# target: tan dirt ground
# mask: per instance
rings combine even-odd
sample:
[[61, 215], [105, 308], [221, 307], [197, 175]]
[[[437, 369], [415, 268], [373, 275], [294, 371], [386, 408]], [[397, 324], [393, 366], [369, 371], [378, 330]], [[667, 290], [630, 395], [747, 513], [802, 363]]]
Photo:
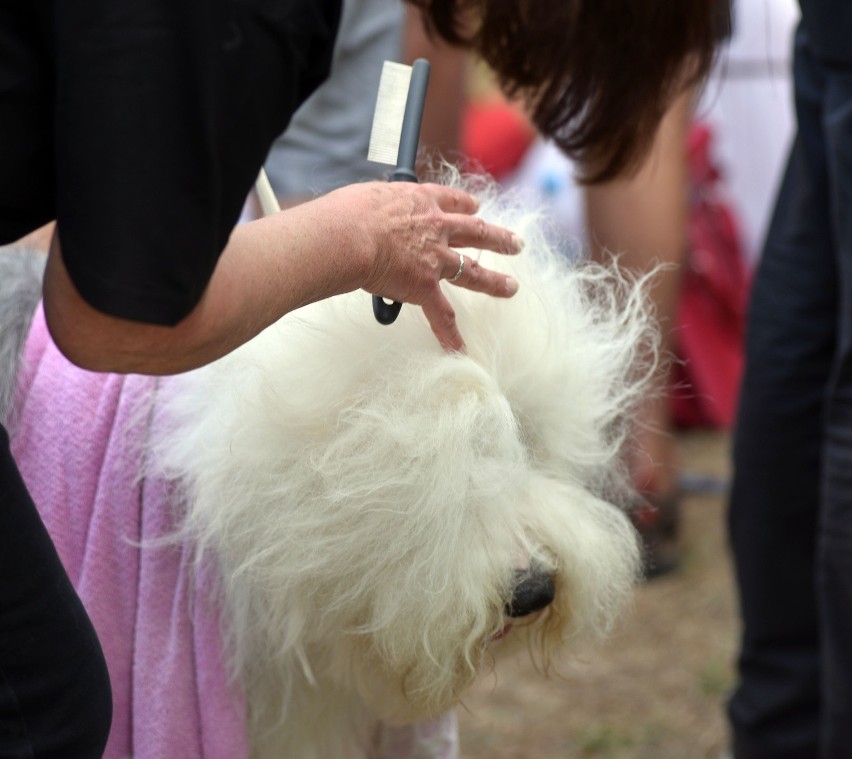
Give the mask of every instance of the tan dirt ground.
[[[725, 493], [685, 493], [682, 504], [682, 536], [683, 564], [677, 574], [659, 578], [639, 588], [634, 607], [620, 623], [612, 640], [585, 656], [581, 665], [563, 669], [563, 677], [544, 679], [525, 656], [501, 665], [499, 675], [485, 676], [466, 699], [466, 708], [459, 711], [463, 759], [717, 759], [728, 741], [723, 704], [733, 681], [732, 667], [738, 628], [730, 565], [724, 537]], [[728, 436], [714, 432], [692, 432], [677, 436], [684, 472], [710, 477], [724, 484], [728, 476]]]

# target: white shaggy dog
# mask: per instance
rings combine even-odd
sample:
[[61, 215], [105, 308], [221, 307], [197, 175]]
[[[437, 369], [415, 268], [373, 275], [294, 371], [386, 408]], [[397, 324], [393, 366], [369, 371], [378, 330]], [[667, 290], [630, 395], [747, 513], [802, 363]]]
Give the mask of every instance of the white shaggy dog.
[[646, 389], [657, 345], [642, 286], [612, 267], [566, 261], [550, 250], [538, 215], [480, 186], [482, 216], [516, 231], [526, 242], [525, 251], [515, 258], [488, 254], [487, 266], [511, 272], [522, 285], [514, 299], [499, 300], [446, 285], [469, 351], [463, 356], [442, 351], [418, 308], [405, 306], [394, 326], [376, 324], [367, 294], [356, 293], [311, 305], [284, 318], [246, 345], [211, 366], [161, 383], [158, 399], [159, 432], [151, 442], [145, 477], [165, 477], [179, 484], [181, 527], [178, 539], [214, 561], [221, 578], [229, 660], [246, 695], [252, 756], [329, 759], [364, 755], [375, 722], [403, 723], [434, 718], [459, 703], [480, 669], [506, 647], [530, 646], [543, 660], [606, 632], [630, 596], [641, 563], [635, 531], [616, 501], [626, 494], [620, 455], [632, 409]]

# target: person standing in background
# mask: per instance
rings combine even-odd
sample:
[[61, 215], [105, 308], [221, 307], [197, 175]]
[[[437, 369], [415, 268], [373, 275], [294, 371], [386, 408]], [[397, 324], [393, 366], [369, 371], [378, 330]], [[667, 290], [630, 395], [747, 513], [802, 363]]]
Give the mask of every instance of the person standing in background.
[[739, 681], [727, 706], [735, 759], [838, 759], [852, 756], [852, 420], [852, 166], [852, 6], [842, 0], [801, 0], [802, 17], [795, 38], [793, 73], [797, 130], [754, 281], [747, 320], [746, 362], [733, 448], [734, 471], [728, 521], [742, 620], [742, 633], [738, 662]]
[[428, 152], [451, 160], [458, 156], [460, 125], [466, 98], [465, 73], [468, 57], [467, 52], [426, 36], [420, 10], [384, 0], [344, 0], [340, 27], [329, 78], [294, 115], [286, 131], [276, 139], [265, 162], [265, 168], [272, 186], [283, 206], [289, 206], [346, 185], [371, 179], [380, 179], [389, 171], [386, 165], [368, 161], [367, 154], [382, 65], [385, 60], [409, 63], [422, 56], [431, 62], [431, 70], [419, 141]]
[[670, 390], [671, 376], [669, 358], [673, 350], [672, 333], [675, 323], [682, 272], [688, 251], [689, 179], [686, 141], [693, 114], [695, 92], [687, 91], [676, 100], [663, 120], [653, 147], [639, 171], [635, 175], [588, 187], [584, 189], [589, 244], [593, 258], [601, 259], [616, 254], [621, 265], [634, 272], [646, 272], [661, 264], [654, 278], [651, 294], [662, 336], [662, 361], [657, 372], [655, 394], [645, 401], [630, 447], [626, 453], [631, 478], [641, 500], [632, 516], [645, 545], [645, 575], [651, 578], [672, 572], [679, 564], [679, 471], [672, 419]]

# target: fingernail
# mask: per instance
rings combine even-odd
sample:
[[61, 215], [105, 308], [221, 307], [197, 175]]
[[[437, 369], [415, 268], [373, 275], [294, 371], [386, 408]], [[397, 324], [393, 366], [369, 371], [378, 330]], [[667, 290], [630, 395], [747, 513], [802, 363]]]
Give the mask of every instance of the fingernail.
[[478, 211], [481, 205], [481, 203], [480, 199], [476, 196], [470, 195], [472, 196], [470, 196], [474, 203], [475, 207], [475, 211]]
[[506, 277], [506, 292], [508, 296], [512, 296], [518, 291], [519, 287], [519, 282], [512, 277]]
[[515, 234], [513, 232], [511, 236], [514, 252], [518, 253], [522, 251], [525, 245], [523, 240]]

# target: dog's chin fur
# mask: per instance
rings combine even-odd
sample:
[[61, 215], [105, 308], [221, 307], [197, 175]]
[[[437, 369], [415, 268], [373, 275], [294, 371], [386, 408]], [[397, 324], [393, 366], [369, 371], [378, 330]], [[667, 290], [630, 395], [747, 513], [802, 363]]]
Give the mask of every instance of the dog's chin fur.
[[369, 727], [377, 718], [397, 724], [435, 717], [460, 701], [505, 629], [514, 570], [536, 560], [553, 571], [556, 600], [534, 623], [516, 625], [499, 646], [532, 645], [546, 658], [606, 633], [629, 598], [640, 566], [637, 539], [628, 517], [612, 501], [624, 493], [620, 456], [627, 419], [646, 388], [655, 358], [655, 338], [643, 286], [611, 266], [566, 261], [549, 249], [538, 215], [478, 185], [482, 217], [517, 231], [527, 244], [519, 257], [482, 254], [482, 265], [512, 273], [521, 284], [514, 299], [495, 299], [446, 284], [468, 350], [464, 356], [441, 350], [419, 308], [406, 305], [392, 327], [375, 323], [367, 294], [359, 292], [312, 305], [288, 316], [225, 359], [169, 383], [162, 412], [169, 432], [155, 443], [154, 469], [182, 483], [188, 504], [183, 535], [219, 563], [225, 587], [227, 631], [235, 672], [246, 688], [255, 756], [278, 755], [282, 744], [302, 759], [345, 756], [370, 740]]

